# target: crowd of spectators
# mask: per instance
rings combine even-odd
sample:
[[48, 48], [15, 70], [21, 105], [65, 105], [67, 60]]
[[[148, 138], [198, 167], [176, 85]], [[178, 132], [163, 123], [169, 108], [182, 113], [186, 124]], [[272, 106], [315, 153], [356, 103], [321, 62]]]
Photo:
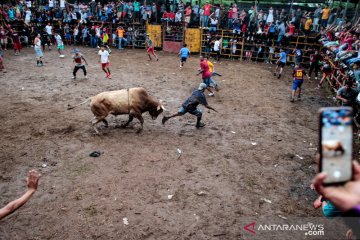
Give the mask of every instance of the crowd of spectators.
[[[81, 44], [96, 48], [103, 44], [116, 46], [120, 49], [129, 45], [135, 47], [142, 47], [146, 37], [145, 22], [162, 24], [168, 25], [166, 29], [171, 31], [171, 26], [178, 31], [179, 26], [190, 27], [199, 27], [204, 29], [204, 33], [208, 33], [202, 44], [204, 53], [214, 52], [219, 61], [220, 53], [239, 53], [240, 38], [244, 39], [246, 43], [244, 50], [246, 59], [263, 59], [270, 64], [275, 57], [280, 47], [285, 48], [289, 57], [295, 58], [295, 62], [310, 64], [310, 76], [314, 71], [316, 79], [318, 72], [322, 72], [319, 88], [327, 81], [331, 89], [336, 90], [343, 86], [346, 79], [345, 72], [350, 74], [354, 72], [352, 78], [360, 83], [359, 75], [356, 69], [360, 55], [359, 48], [359, 23], [347, 17], [343, 8], [331, 9], [326, 5], [321, 6], [317, 4], [315, 8], [304, 7], [304, 9], [294, 7], [289, 10], [270, 7], [265, 11], [255, 5], [248, 8], [241, 8], [240, 4], [234, 3], [227, 7], [222, 4], [211, 5], [207, 0], [201, 7], [196, 1], [191, 6], [190, 2], [160, 2], [118, 1], [108, 2], [93, 0], [87, 3], [77, 2], [71, 3], [64, 0], [19, 0], [12, 3], [4, 4], [0, 7], [0, 43], [4, 50], [10, 45], [14, 47], [15, 54], [19, 54], [22, 44], [26, 46], [33, 45], [33, 41], [37, 33], [41, 34], [43, 49], [55, 41], [54, 36], [57, 32], [64, 40], [65, 44]], [[315, 48], [311, 46], [293, 46], [291, 40], [294, 35], [312, 35], [317, 43], [321, 43], [323, 47]], [[217, 29], [227, 29], [230, 33], [230, 38], [219, 39]], [[304, 60], [303, 55], [308, 57], [308, 61]], [[110, 23], [115, 25], [109, 29]]]
[[[70, 3], [65, 0], [16, 0], [11, 3], [3, 4], [0, 9], [0, 20], [10, 24], [19, 21], [24, 22], [29, 29], [24, 29], [25, 41], [35, 37], [29, 33], [41, 31], [49, 23], [53, 27], [52, 31], [56, 30], [68, 37], [67, 41], [93, 43], [89, 38], [94, 37], [100, 43], [104, 33], [108, 34], [109, 39], [113, 39], [112, 33], [118, 39], [123, 38], [124, 43], [133, 42], [136, 28], [130, 27], [128, 37], [122, 33], [118, 36], [118, 31], [113, 28], [111, 33], [106, 27], [109, 23], [122, 25], [124, 30], [128, 31], [129, 24], [137, 24], [142, 27], [147, 22], [154, 24], [166, 23], [172, 25], [184, 25], [184, 27], [197, 27], [209, 29], [211, 33], [216, 33], [217, 29], [230, 29], [235, 34], [246, 36], [247, 41], [252, 38], [276, 38], [277, 43], [281, 44], [284, 37], [288, 43], [291, 36], [319, 32], [331, 24], [341, 25], [353, 19], [345, 17], [345, 12], [343, 8], [331, 9], [325, 5], [321, 7], [318, 3], [314, 9], [309, 7], [285, 9], [275, 9], [271, 6], [267, 9], [255, 6], [247, 7], [234, 3], [227, 6], [220, 4], [211, 5], [207, 0], [201, 7], [197, 1], [191, 4], [182, 0], [175, 2], [141, 2], [137, 0], [123, 1], [103, 1], [93, 0], [87, 3], [79, 2]], [[100, 26], [100, 32], [91, 31], [93, 25], [96, 29]]]

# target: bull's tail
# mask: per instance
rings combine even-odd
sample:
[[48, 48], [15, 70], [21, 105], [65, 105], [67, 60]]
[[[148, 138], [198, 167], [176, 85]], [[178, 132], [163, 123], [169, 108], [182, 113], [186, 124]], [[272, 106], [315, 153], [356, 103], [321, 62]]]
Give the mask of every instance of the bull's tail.
[[89, 98], [88, 98], [83, 102], [74, 106], [72, 106], [68, 105], [67, 110], [70, 110], [82, 105], [88, 102], [93, 98], [91, 97]]

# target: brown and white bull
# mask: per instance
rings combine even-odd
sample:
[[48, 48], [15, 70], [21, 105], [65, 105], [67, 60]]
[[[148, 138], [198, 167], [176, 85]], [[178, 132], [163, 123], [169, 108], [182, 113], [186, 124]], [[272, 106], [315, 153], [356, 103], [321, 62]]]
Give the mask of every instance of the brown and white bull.
[[91, 110], [95, 117], [90, 121], [93, 127], [97, 134], [99, 133], [96, 124], [102, 121], [108, 128], [108, 123], [105, 118], [110, 114], [115, 115], [121, 115], [128, 114], [129, 118], [127, 122], [121, 126], [125, 127], [134, 119], [132, 118], [136, 118], [141, 122], [141, 127], [137, 132], [142, 132], [144, 120], [141, 113], [148, 112], [154, 121], [165, 109], [161, 103], [161, 102], [154, 98], [150, 96], [144, 88], [139, 87], [137, 88], [132, 88], [113, 91], [103, 92], [95, 96], [91, 97], [87, 99], [83, 102], [77, 105], [73, 106], [68, 106], [68, 110], [72, 109], [76, 107], [84, 104], [90, 101], [90, 106]]

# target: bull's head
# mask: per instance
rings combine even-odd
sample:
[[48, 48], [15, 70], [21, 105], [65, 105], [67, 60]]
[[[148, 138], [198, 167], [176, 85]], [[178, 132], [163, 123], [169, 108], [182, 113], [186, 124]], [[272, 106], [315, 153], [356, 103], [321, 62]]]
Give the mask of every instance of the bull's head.
[[149, 111], [149, 113], [151, 116], [154, 121], [165, 109], [163, 105], [161, 104], [160, 103], [157, 107]]

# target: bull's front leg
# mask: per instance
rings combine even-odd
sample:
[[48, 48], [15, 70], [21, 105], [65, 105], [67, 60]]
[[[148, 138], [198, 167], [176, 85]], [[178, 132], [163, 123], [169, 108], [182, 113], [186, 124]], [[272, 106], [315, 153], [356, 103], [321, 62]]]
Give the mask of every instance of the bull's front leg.
[[121, 128], [123, 128], [127, 127], [130, 122], [132, 122], [134, 117], [130, 115], [129, 114], [129, 118], [127, 122], [121, 125]]
[[141, 125], [140, 129], [137, 130], [137, 133], [139, 133], [143, 130], [143, 126], [144, 120], [141, 114], [142, 113], [136, 112], [132, 112], [131, 111], [130, 116], [132, 116], [136, 118], [140, 121]]

